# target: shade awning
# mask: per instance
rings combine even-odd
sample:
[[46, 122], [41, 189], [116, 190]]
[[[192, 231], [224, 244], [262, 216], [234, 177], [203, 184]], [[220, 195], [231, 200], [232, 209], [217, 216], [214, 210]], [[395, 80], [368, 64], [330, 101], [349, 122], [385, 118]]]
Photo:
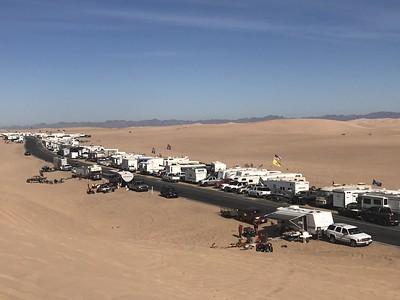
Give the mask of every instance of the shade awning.
[[296, 213], [281, 211], [277, 211], [266, 215], [267, 218], [276, 220], [287, 221], [291, 221], [300, 218], [304, 217], [307, 214], [303, 213]]

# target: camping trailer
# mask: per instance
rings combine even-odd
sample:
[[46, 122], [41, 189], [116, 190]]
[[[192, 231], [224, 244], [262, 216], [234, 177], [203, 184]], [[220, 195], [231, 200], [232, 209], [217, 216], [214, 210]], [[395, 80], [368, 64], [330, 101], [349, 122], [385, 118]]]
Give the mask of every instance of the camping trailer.
[[290, 229], [304, 232], [305, 231], [313, 235], [325, 232], [329, 225], [333, 224], [333, 220], [332, 213], [329, 211], [310, 209], [301, 208], [298, 206], [293, 205], [288, 207], [280, 207], [274, 212], [266, 215], [266, 218], [280, 221], [283, 225]]

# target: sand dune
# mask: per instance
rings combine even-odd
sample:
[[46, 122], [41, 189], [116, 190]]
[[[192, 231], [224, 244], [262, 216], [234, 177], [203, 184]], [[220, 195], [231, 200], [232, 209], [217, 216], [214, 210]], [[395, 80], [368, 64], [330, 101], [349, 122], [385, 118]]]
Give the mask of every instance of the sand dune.
[[[400, 165], [400, 157], [397, 153], [400, 149], [400, 120], [384, 119], [386, 120], [357, 120], [348, 122], [325, 120], [279, 120], [246, 124], [194, 125], [163, 127], [152, 127], [113, 129], [101, 129], [85, 128], [79, 129], [93, 135], [92, 143], [117, 148], [123, 151], [145, 153], [150, 154], [152, 147], [164, 155], [187, 155], [194, 159], [209, 162], [215, 160], [221, 160], [232, 166], [250, 164], [257, 166], [262, 165], [267, 168], [272, 168], [271, 163], [272, 158], [275, 152], [284, 158], [284, 166], [282, 170], [300, 172], [307, 176], [313, 185], [322, 186], [334, 183], [371, 183], [374, 178], [383, 182], [387, 188], [400, 188], [398, 173]], [[172, 151], [166, 151], [166, 146], [169, 142], [173, 146]]]
[[[0, 175], [0, 299], [179, 299], [240, 299], [247, 297], [258, 299], [396, 299], [400, 292], [400, 285], [397, 279], [400, 274], [400, 248], [374, 244], [366, 248], [355, 248], [315, 241], [305, 244], [274, 241], [275, 251], [270, 254], [222, 248], [232, 241], [238, 225], [236, 221], [222, 219], [217, 214], [218, 208], [182, 199], [168, 200], [151, 193], [140, 194], [123, 190], [104, 195], [89, 195], [85, 193], [87, 181], [71, 180], [59, 185], [37, 185], [24, 183], [27, 177], [35, 174], [43, 163], [32, 157], [24, 157], [22, 145], [7, 145], [0, 142], [0, 164], [2, 168]], [[134, 129], [132, 135], [125, 130], [93, 130], [94, 138], [109, 142], [127, 150], [146, 149], [158, 135], [167, 141], [174, 140], [174, 151], [193, 151], [204, 159], [224, 154], [225, 150], [215, 146], [215, 153], [202, 152], [200, 138], [213, 142], [227, 131], [230, 136], [252, 132], [245, 126], [224, 125], [220, 126], [199, 126], [163, 128], [158, 131], [152, 128]], [[269, 124], [261, 124], [255, 136], [245, 136], [254, 144], [264, 132], [270, 132]], [[182, 143], [185, 136], [192, 136], [191, 144]], [[245, 158], [237, 153], [237, 157], [230, 153], [230, 160]], [[264, 152], [272, 146], [259, 142]], [[345, 128], [357, 128], [364, 125], [355, 123]], [[218, 249], [209, 249], [212, 242], [217, 242]], [[265, 154], [251, 149], [251, 153], [258, 153], [260, 159]], [[331, 133], [331, 139], [340, 139], [335, 134]], [[214, 132], [211, 138], [206, 132]], [[285, 243], [289, 248], [280, 248]], [[173, 135], [176, 130], [183, 133]], [[127, 142], [124, 138], [132, 136]], [[311, 139], [312, 131], [307, 136]]]

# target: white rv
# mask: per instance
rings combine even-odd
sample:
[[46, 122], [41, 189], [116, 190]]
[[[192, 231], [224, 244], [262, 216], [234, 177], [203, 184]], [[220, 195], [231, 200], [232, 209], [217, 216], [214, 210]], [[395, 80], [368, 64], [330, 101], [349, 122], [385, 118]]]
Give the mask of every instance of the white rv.
[[133, 156], [123, 157], [122, 160], [121, 164], [121, 168], [126, 171], [130, 171], [132, 172], [137, 170], [138, 168], [138, 159], [140, 156], [135, 155]]
[[190, 168], [185, 170], [185, 180], [186, 182], [197, 183], [207, 178], [207, 169], [205, 168]]
[[272, 219], [277, 220], [283, 222], [287, 226], [292, 229], [300, 231], [306, 231], [311, 234], [315, 235], [319, 233], [324, 233], [327, 229], [329, 225], [333, 224], [333, 220], [332, 213], [328, 211], [301, 208], [298, 206], [293, 205], [288, 207], [280, 207], [274, 212], [270, 214], [266, 215], [267, 219]]
[[333, 198], [333, 207], [336, 208], [345, 208], [348, 204], [353, 203], [357, 203], [357, 198], [358, 200], [359, 195], [363, 194], [372, 190], [370, 186], [359, 186], [358, 188], [350, 187], [346, 187], [335, 189], [334, 188], [332, 192]]
[[211, 171], [214, 173], [221, 171], [222, 171], [226, 170], [227, 166], [225, 165], [227, 164], [217, 161], [211, 163]]
[[361, 208], [365, 209], [378, 206], [379, 207], [389, 207], [392, 211], [396, 213], [400, 213], [400, 193], [395, 191], [388, 192], [386, 191], [384, 192], [374, 192], [366, 193], [362, 195], [360, 195], [360, 202]]
[[139, 159], [142, 160], [143, 158], [143, 161], [139, 163], [139, 170], [144, 173], [150, 174], [154, 174], [165, 169], [165, 168], [163, 164], [164, 160], [165, 159], [156, 157], [148, 158], [144, 159], [143, 157]]
[[309, 190], [309, 182], [307, 181], [303, 178], [302, 180], [298, 179], [299, 180], [281, 180], [277, 179], [264, 181], [262, 184], [270, 189], [272, 194], [276, 194], [280, 195], [289, 196], [289, 197], [294, 196], [300, 193], [300, 192], [304, 192]]

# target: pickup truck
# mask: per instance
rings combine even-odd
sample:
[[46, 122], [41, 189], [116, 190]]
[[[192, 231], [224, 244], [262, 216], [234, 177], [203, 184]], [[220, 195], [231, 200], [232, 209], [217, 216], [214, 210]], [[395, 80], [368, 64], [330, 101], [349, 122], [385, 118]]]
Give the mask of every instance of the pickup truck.
[[361, 217], [363, 220], [387, 226], [397, 226], [399, 223], [398, 216], [394, 213], [392, 211], [389, 207], [372, 207], [370, 208], [362, 211], [361, 213]]
[[363, 233], [355, 226], [346, 224], [339, 223], [335, 223], [327, 227], [326, 234], [330, 242], [334, 243], [339, 242], [348, 244], [353, 247], [360, 246], [366, 246], [372, 243], [372, 239], [370, 235]]
[[264, 186], [263, 186], [257, 185], [259, 186], [254, 186], [252, 189], [248, 190], [248, 196], [252, 197], [256, 197], [259, 198], [264, 197], [271, 194], [271, 193], [270, 189]]
[[212, 177], [209, 177], [205, 179], [200, 181], [200, 186], [215, 186], [218, 182], [222, 181], [221, 180], [214, 176], [210, 176]]
[[175, 183], [180, 181], [180, 176], [175, 174], [169, 173], [171, 174], [167, 174], [162, 177], [162, 180], [168, 182]]

